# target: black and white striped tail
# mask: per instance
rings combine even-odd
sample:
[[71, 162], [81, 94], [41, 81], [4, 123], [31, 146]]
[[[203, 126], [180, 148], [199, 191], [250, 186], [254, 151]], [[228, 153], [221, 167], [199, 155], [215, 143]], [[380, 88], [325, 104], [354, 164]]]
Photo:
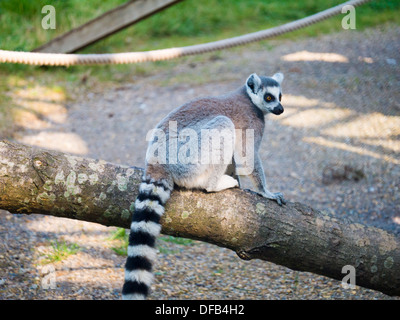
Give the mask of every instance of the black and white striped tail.
[[149, 179], [141, 183], [138, 196], [135, 203], [135, 211], [133, 215], [129, 239], [128, 253], [125, 269], [125, 280], [122, 291], [122, 298], [125, 300], [136, 300], [145, 299], [149, 292], [153, 280], [152, 265], [156, 258], [155, 241], [161, 230], [160, 219], [164, 212], [164, 206], [170, 196], [173, 187], [164, 181], [158, 182]]

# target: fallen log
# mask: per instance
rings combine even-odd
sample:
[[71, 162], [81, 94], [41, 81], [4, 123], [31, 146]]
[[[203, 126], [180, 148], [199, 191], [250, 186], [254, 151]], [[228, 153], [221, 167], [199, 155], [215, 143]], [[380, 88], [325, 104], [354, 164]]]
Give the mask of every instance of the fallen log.
[[[306, 271], [340, 280], [347, 274], [341, 273], [345, 266], [354, 267], [357, 285], [380, 291], [389, 295], [400, 295], [400, 239], [387, 231], [337, 218], [300, 203], [291, 203], [281, 206], [250, 191], [233, 189], [218, 193], [206, 193], [201, 191], [179, 189], [174, 191], [162, 219], [162, 233], [204, 241], [234, 250], [241, 259], [261, 259], [285, 266], [293, 270]], [[13, 213], [42, 214], [94, 222], [105, 225], [129, 228], [140, 181], [143, 173], [141, 168], [117, 165], [100, 160], [89, 159], [0, 140], [0, 208]]]

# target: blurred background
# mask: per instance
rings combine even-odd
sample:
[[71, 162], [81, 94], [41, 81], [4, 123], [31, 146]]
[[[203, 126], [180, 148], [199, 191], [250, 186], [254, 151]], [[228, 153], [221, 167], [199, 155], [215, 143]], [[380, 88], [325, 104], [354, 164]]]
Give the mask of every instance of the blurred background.
[[[146, 148], [145, 136], [167, 113], [190, 99], [202, 96], [223, 94], [242, 86], [250, 73], [270, 76], [279, 71], [285, 74], [282, 103], [286, 111], [280, 116], [268, 115], [261, 152], [269, 188], [273, 192], [282, 192], [288, 201], [298, 201], [340, 218], [375, 226], [400, 235], [400, 26], [400, 0], [380, 0], [356, 8], [356, 30], [342, 29], [342, 15], [282, 36], [241, 47], [168, 61], [126, 65], [47, 67], [0, 64], [0, 138], [40, 147], [121, 164], [143, 167]], [[12, 215], [0, 209], [0, 299], [118, 299], [122, 285], [127, 235], [125, 230], [48, 216]], [[189, 239], [162, 237], [159, 242], [160, 260], [156, 274], [157, 279], [152, 299], [388, 299], [385, 295], [366, 289], [344, 290], [337, 281], [259, 261], [241, 262], [232, 251]], [[110, 53], [149, 50], [198, 44], [240, 35], [276, 26], [302, 18], [341, 3], [343, 1], [235, 0], [185, 0], [84, 49], [78, 53]], [[2, 0], [0, 4], [0, 50], [29, 51], [125, 2], [121, 0], [62, 0], [58, 1]], [[56, 8], [56, 30], [43, 29], [41, 8], [49, 3]], [[56, 289], [43, 290], [43, 280], [50, 274], [56, 278]]]

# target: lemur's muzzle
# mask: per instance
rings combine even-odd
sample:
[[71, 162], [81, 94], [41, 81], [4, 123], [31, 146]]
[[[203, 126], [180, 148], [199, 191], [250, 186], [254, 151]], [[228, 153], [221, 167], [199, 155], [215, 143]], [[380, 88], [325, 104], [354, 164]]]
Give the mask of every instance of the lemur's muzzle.
[[284, 112], [284, 108], [283, 107], [279, 102], [278, 106], [275, 107], [272, 111], [273, 114], [278, 115], [282, 114]]

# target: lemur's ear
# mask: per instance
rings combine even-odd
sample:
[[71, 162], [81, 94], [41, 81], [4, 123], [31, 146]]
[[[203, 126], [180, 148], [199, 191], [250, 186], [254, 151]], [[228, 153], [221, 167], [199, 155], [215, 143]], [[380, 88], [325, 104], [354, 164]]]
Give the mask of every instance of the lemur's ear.
[[261, 85], [261, 80], [257, 74], [256, 73], [252, 73], [248, 78], [246, 82], [246, 85], [250, 88], [253, 93], [257, 93]]
[[281, 85], [282, 82], [284, 78], [284, 75], [281, 73], [277, 73], [275, 74], [271, 77], [275, 80]]

